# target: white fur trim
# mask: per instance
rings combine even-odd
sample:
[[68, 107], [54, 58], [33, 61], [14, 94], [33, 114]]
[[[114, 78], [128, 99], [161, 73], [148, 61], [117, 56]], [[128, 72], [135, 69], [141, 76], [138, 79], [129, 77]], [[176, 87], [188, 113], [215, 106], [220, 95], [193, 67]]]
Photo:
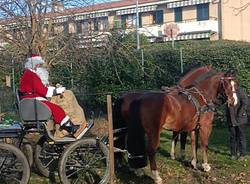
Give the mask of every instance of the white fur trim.
[[60, 125], [62, 126], [64, 124], [70, 119], [68, 115], [67, 114], [61, 122]]
[[36, 100], [43, 101], [49, 101], [45, 98], [41, 97], [35, 97]]
[[52, 97], [54, 93], [55, 87], [50, 87], [52, 86], [48, 87], [48, 90], [46, 94], [46, 97]]

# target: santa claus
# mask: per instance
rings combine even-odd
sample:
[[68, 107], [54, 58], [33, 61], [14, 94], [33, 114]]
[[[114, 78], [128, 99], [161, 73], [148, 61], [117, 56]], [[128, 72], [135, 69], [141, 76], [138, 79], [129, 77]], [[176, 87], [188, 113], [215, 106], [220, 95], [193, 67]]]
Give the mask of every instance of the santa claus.
[[28, 58], [25, 64], [25, 70], [20, 80], [20, 88], [21, 98], [34, 98], [41, 101], [43, 103], [50, 109], [55, 123], [60, 125], [61, 130], [65, 130], [71, 134], [77, 139], [81, 137], [85, 131], [86, 125], [74, 125], [61, 107], [55, 104], [50, 102], [47, 98], [49, 98], [53, 96], [62, 94], [66, 89], [63, 87], [56, 88], [52, 86], [49, 86], [48, 79], [48, 71], [44, 67], [45, 63], [41, 56], [33, 54], [30, 58]]

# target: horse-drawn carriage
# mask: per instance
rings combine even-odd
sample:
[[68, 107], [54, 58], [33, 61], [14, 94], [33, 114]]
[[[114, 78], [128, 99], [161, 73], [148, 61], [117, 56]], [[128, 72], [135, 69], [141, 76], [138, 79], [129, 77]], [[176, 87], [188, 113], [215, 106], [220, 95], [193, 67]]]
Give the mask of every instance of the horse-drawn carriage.
[[[121, 98], [117, 105], [113, 113], [118, 119], [117, 124], [114, 120], [114, 128], [119, 129], [113, 133], [123, 134], [124, 131], [127, 135], [115, 141], [116, 150], [128, 150], [128, 160], [132, 166], [136, 161], [140, 167], [145, 167], [148, 154], [153, 180], [158, 184], [162, 184], [162, 180], [157, 169], [155, 157], [157, 147], [159, 146], [160, 134], [164, 124], [168, 126], [167, 128], [178, 133], [182, 131], [195, 132], [198, 127], [201, 141], [201, 147], [203, 151], [203, 162], [202, 166], [205, 171], [209, 171], [211, 168], [208, 163], [207, 151], [208, 139], [211, 132], [212, 124], [214, 113], [210, 108], [213, 103], [219, 94], [224, 96], [230, 105], [234, 103], [234, 92], [231, 82], [232, 78], [221, 72], [216, 72], [210, 67], [202, 67], [198, 69], [190, 72], [181, 80], [184, 87], [177, 86], [166, 92], [159, 91], [155, 92], [144, 92], [137, 95], [129, 93]], [[109, 179], [107, 142], [103, 139], [89, 138], [84, 137], [78, 141], [72, 138], [65, 138], [60, 140], [56, 140], [48, 129], [46, 121], [51, 117], [50, 112], [45, 109], [39, 101], [23, 99], [19, 103], [19, 110], [22, 123], [18, 123], [18, 131], [12, 131], [14, 137], [18, 138], [18, 144], [20, 148], [23, 144], [23, 140], [24, 136], [27, 132], [32, 131], [43, 133], [36, 146], [34, 161], [39, 171], [45, 176], [52, 176], [56, 163], [58, 163], [58, 173], [62, 183], [99, 183], [107, 183]], [[0, 155], [0, 178], [9, 179], [8, 174], [13, 172], [9, 169], [13, 168], [13, 171], [20, 172], [19, 176], [19, 181], [26, 182], [29, 175], [29, 169], [25, 170], [27, 163], [26, 159], [20, 151], [17, 153], [14, 149], [8, 154]], [[11, 159], [4, 155], [12, 155], [14, 161], [18, 160], [23, 169], [18, 169], [8, 166], [1, 167], [1, 165], [9, 163]], [[195, 149], [195, 138], [192, 138], [192, 150], [193, 158], [192, 163], [195, 168], [197, 160]], [[147, 145], [145, 145], [145, 133], [147, 137]], [[6, 169], [3, 173], [2, 168]], [[5, 150], [8, 148], [4, 145]], [[4, 137], [8, 137], [3, 133]]]
[[[30, 168], [33, 164], [37, 170], [41, 175], [54, 179], [54, 174], [58, 171], [59, 178], [63, 184], [76, 183], [95, 183], [104, 184], [108, 182], [109, 176], [108, 148], [99, 138], [86, 136], [87, 132], [93, 125], [93, 119], [88, 120], [88, 128], [85, 134], [78, 140], [72, 137], [65, 137], [61, 139], [56, 139], [49, 128], [47, 123], [51, 116], [50, 110], [42, 103], [38, 100], [32, 99], [25, 99], [19, 100], [19, 97], [17, 93], [17, 105], [21, 121], [22, 122], [12, 122], [7, 125], [1, 124], [0, 129], [0, 178], [2, 183], [19, 183], [24, 184], [28, 183], [30, 175]], [[41, 134], [41, 135], [34, 148], [32, 146], [30, 142], [26, 140], [25, 135], [32, 132]]]

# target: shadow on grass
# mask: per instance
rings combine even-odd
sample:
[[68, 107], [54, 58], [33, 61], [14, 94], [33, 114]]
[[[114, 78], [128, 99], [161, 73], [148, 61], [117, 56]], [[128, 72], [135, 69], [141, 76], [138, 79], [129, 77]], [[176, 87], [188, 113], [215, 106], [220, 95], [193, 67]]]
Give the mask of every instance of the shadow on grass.
[[136, 184], [140, 183], [147, 184], [154, 184], [154, 183], [153, 179], [149, 176], [146, 175], [140, 176], [135, 175], [134, 172], [130, 171], [128, 167], [127, 166], [123, 166], [123, 167], [116, 170], [116, 179], [120, 182], [118, 183], [127, 184]]
[[163, 147], [159, 147], [157, 151], [157, 153], [164, 157], [169, 158], [171, 157], [170, 154], [167, 150], [162, 148]]

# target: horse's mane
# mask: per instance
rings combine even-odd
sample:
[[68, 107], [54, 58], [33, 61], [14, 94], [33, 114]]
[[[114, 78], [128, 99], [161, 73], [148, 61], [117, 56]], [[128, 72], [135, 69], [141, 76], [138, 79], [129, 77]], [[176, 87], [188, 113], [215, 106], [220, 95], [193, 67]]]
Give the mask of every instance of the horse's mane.
[[208, 71], [208, 72], [201, 75], [196, 79], [195, 78], [194, 83], [197, 83], [206, 79], [213, 76], [218, 73], [216, 70], [212, 69]]
[[186, 82], [184, 81], [186, 80], [190, 80], [190, 79], [194, 73], [198, 72], [198, 71], [202, 73], [202, 72], [206, 73], [212, 70], [212, 66], [210, 65], [206, 66], [198, 66], [194, 67], [184, 74], [184, 75], [178, 82], [179, 85]]

